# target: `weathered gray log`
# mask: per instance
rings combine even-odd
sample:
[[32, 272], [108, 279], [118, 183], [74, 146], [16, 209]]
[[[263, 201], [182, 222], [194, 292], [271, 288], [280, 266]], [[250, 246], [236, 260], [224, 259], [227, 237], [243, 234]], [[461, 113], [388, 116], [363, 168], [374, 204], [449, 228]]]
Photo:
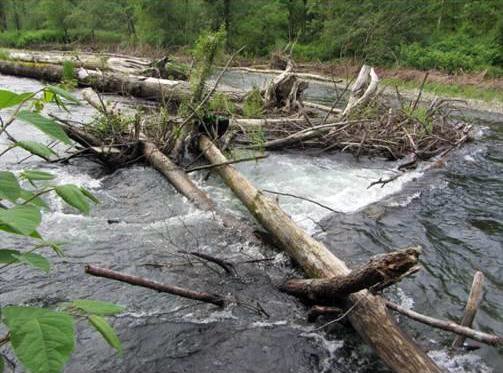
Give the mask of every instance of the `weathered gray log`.
[[[117, 73], [108, 73], [91, 70], [80, 69], [77, 73], [75, 78], [80, 86], [87, 87], [92, 87], [100, 92], [109, 92], [154, 100], [174, 105], [179, 104], [182, 100], [190, 98], [191, 94], [189, 83], [184, 81], [178, 81]], [[10, 75], [28, 77], [51, 82], [60, 82], [63, 78], [63, 66], [46, 64], [38, 64], [26, 62], [6, 61], [0, 61], [0, 73]], [[244, 93], [224, 87], [220, 87], [218, 91], [223, 93], [232, 100], [238, 102], [244, 98]]]
[[[317, 241], [296, 225], [274, 200], [267, 197], [258, 190], [231, 165], [217, 167], [217, 171], [225, 182], [259, 222], [280, 243], [282, 247], [304, 270], [309, 277], [324, 277], [345, 276], [349, 274], [350, 270], [343, 261], [338, 258], [321, 243]], [[400, 329], [387, 312], [385, 304], [381, 298], [364, 290], [348, 296], [347, 307], [353, 307], [348, 317], [354, 328], [392, 370], [396, 372], [440, 372], [439, 367], [407, 336]], [[199, 149], [211, 163], [221, 163], [227, 160], [217, 147], [205, 136], [201, 136], [199, 140]]]
[[114, 55], [103, 53], [98, 54], [92, 53], [80, 53], [57, 51], [37, 51], [27, 50], [5, 49], [4, 51], [11, 60], [35, 63], [62, 65], [66, 62], [71, 62], [73, 66], [93, 70], [107, 71], [125, 74], [142, 75], [154, 76], [164, 78], [171, 77], [175, 79], [187, 80], [188, 76], [186, 69], [183, 65], [175, 63], [166, 58], [159, 60], [155, 60], [130, 56]]
[[259, 144], [247, 146], [247, 148], [259, 148], [272, 150], [273, 149], [283, 148], [306, 141], [326, 135], [338, 129], [337, 127], [343, 127], [354, 122], [345, 121], [343, 122], [329, 123], [311, 127], [281, 138], [268, 141], [262, 144]]
[[352, 271], [347, 275], [328, 278], [308, 279], [290, 279], [279, 286], [280, 290], [297, 297], [312, 304], [323, 305], [333, 305], [342, 299], [353, 293], [378, 286], [381, 288], [386, 286], [389, 283], [393, 283], [418, 264], [418, 258], [421, 252], [420, 246], [416, 246], [392, 252], [375, 256], [365, 265]]
[[363, 65], [355, 82], [352, 86], [350, 96], [347, 104], [342, 114], [343, 116], [347, 116], [352, 111], [368, 103], [370, 99], [374, 96], [377, 91], [379, 79], [373, 68], [367, 65]]
[[401, 306], [392, 302], [386, 300], [386, 306], [391, 309], [400, 313], [412, 319], [430, 326], [454, 333], [483, 343], [495, 346], [503, 344], [503, 338], [499, 336], [486, 333], [464, 326], [458, 324], [454, 322], [446, 320], [442, 320], [427, 316]]
[[[483, 272], [477, 271], [474, 276], [471, 289], [468, 298], [461, 324], [463, 326], [471, 328], [473, 322], [479, 307], [482, 300], [483, 294], [484, 277]], [[462, 336], [457, 336], [454, 340], [452, 344], [452, 348], [458, 348], [462, 346], [464, 342], [465, 338]]]

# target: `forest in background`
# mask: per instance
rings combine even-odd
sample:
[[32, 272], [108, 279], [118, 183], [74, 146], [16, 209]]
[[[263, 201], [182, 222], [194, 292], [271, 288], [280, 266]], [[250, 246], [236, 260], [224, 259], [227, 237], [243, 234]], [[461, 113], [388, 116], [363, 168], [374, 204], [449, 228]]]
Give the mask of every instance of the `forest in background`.
[[299, 61], [334, 61], [345, 59], [381, 66], [402, 66], [425, 70], [438, 69], [451, 73], [486, 71], [488, 77], [503, 76], [503, 0], [424, 0], [418, 1], [396, 0], [253, 0], [21, 0], [0, 0], [0, 46], [24, 48], [56, 43], [61, 44], [117, 45], [124, 48], [144, 46], [174, 50], [190, 47], [204, 31], [217, 29], [223, 25], [227, 31], [227, 48], [231, 50], [246, 46], [242, 53], [247, 58], [267, 56], [293, 45], [293, 57]]

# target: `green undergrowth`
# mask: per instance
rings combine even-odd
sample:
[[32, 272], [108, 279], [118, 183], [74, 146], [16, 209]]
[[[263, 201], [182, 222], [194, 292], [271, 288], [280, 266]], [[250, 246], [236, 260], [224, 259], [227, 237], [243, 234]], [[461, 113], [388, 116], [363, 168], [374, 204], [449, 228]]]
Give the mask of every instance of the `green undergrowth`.
[[[424, 92], [430, 93], [438, 96], [455, 97], [466, 99], [475, 99], [487, 102], [503, 102], [503, 89], [488, 88], [471, 85], [451, 84], [447, 84], [435, 82], [426, 82], [424, 86]], [[416, 81], [406, 81], [395, 78], [386, 78], [381, 81], [384, 85], [392, 87], [396, 86], [401, 89], [419, 89], [420, 83]]]

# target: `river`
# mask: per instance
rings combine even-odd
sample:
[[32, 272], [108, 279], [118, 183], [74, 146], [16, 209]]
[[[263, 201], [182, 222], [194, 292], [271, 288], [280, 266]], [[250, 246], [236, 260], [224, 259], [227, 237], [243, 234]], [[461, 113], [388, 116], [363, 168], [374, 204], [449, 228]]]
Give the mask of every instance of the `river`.
[[[0, 160], [3, 169], [40, 168], [58, 174], [57, 182], [82, 184], [92, 190], [102, 202], [87, 216], [80, 215], [54, 198], [48, 198], [52, 209], [44, 217], [42, 231], [47, 238], [64, 241], [65, 258], [58, 258], [48, 252], [55, 266], [48, 275], [23, 266], [9, 267], [1, 272], [0, 304], [25, 304], [55, 307], [62, 302], [80, 298], [108, 300], [125, 306], [126, 312], [111, 320], [123, 343], [124, 353], [118, 356], [85, 322], [79, 323], [76, 350], [64, 372], [311, 372], [370, 372], [387, 371], [366, 345], [345, 324], [333, 324], [320, 331], [315, 329], [327, 321], [322, 319], [314, 325], [305, 322], [305, 308], [294, 299], [277, 291], [275, 284], [288, 276], [299, 275], [285, 254], [247, 242], [239, 232], [226, 230], [212, 214], [199, 211], [178, 195], [156, 171], [140, 165], [107, 173], [97, 164], [85, 159], [73, 159], [70, 165], [48, 164], [32, 158], [18, 165], [25, 154], [13, 152]], [[296, 221], [352, 266], [365, 262], [370, 256], [413, 244], [423, 245], [422, 272], [386, 292], [390, 299], [434, 317], [460, 319], [474, 272], [481, 269], [486, 277], [484, 299], [474, 327], [503, 335], [501, 306], [503, 297], [503, 117], [484, 113], [469, 113], [476, 119], [477, 139], [451, 155], [444, 167], [426, 172], [415, 171], [383, 187], [368, 188], [369, 183], [390, 172], [395, 164], [379, 160], [356, 160], [345, 154], [328, 154], [318, 157], [292, 152], [272, 153], [266, 161], [237, 164], [237, 168], [258, 187], [296, 194], [316, 200], [340, 212], [333, 213], [308, 202], [279, 196], [280, 204]], [[503, 350], [484, 346], [477, 350], [451, 352], [447, 349], [454, 336], [399, 317], [400, 324], [428, 351], [431, 357], [450, 372], [497, 372], [503, 365]], [[237, 306], [222, 311], [211, 306], [108, 280], [89, 277], [82, 270], [88, 262], [168, 283], [235, 296], [245, 305], [261, 305], [268, 317], [249, 307]], [[202, 172], [194, 176], [197, 182], [222, 206], [251, 221], [246, 211], [217, 177]], [[228, 277], [177, 253], [181, 249], [199, 251], [235, 262], [239, 277]], [[0, 87], [18, 91], [34, 91], [42, 85], [37, 81], [0, 75]], [[243, 87], [262, 84], [264, 77], [247, 74], [236, 75], [228, 74], [224, 83]], [[14, 123], [11, 133], [19, 138], [40, 140], [44, 137], [21, 123]], [[308, 94], [313, 99], [329, 101], [333, 92], [325, 85], [313, 85]], [[83, 105], [72, 109], [71, 119], [90, 121], [94, 111]], [[2, 245], [22, 247], [23, 241], [1, 234]], [[65, 115], [56, 108], [48, 107], [49, 111]]]

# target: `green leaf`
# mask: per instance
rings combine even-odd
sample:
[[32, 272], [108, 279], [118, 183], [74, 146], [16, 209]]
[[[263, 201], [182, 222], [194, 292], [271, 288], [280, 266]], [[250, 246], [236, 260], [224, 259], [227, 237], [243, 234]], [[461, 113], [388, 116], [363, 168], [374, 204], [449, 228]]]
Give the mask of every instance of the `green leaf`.
[[9, 249], [0, 249], [0, 263], [5, 264], [11, 264], [17, 262], [18, 262], [18, 260], [15, 256], [15, 255], [19, 255], [21, 253], [17, 250]]
[[30, 123], [43, 132], [49, 136], [62, 142], [66, 144], [72, 144], [70, 139], [60, 125], [54, 121], [39, 114], [39, 113], [24, 110], [19, 112], [17, 117], [22, 120]]
[[105, 316], [118, 314], [124, 310], [124, 307], [111, 303], [102, 301], [90, 300], [85, 299], [83, 300], [74, 300], [72, 303], [73, 306], [89, 314], [93, 314]]
[[72, 206], [76, 208], [83, 213], [88, 214], [90, 210], [90, 207], [86, 197], [78, 186], [71, 184], [64, 185], [60, 185], [55, 188], [56, 193], [67, 203]]
[[76, 104], [80, 104], [80, 101], [74, 96], [63, 88], [56, 86], [54, 86], [50, 85], [46, 87], [46, 89], [56, 95], [63, 97], [63, 98]]
[[41, 214], [39, 208], [32, 206], [27, 205], [25, 206], [20, 205], [8, 209], [0, 210], [0, 222], [10, 227], [16, 232], [27, 236], [33, 233], [40, 224], [41, 222]]
[[12, 306], [4, 308], [3, 313], [5, 323], [9, 329], [11, 335], [10, 340], [13, 349], [20, 362], [32, 373], [59, 373], [70, 356], [75, 347], [74, 338], [75, 330], [73, 318], [65, 313], [52, 311], [42, 308]]
[[47, 172], [36, 170], [24, 170], [21, 172], [21, 176], [29, 180], [35, 181], [40, 180], [51, 180], [55, 178], [56, 177], [52, 174]]
[[80, 187], [81, 192], [89, 199], [96, 204], [99, 204], [100, 202], [92, 193], [83, 187]]
[[27, 92], [28, 93], [17, 94], [13, 92], [6, 90], [0, 90], [0, 109], [2, 109], [20, 104], [28, 99], [33, 96], [33, 93]]
[[12, 202], [16, 202], [20, 195], [21, 188], [16, 177], [12, 172], [6, 171], [0, 171], [0, 199], [6, 199]]
[[33, 154], [41, 157], [45, 159], [47, 159], [51, 157], [51, 155], [56, 155], [56, 153], [50, 148], [40, 143], [32, 141], [19, 141], [15, 144]]
[[88, 319], [91, 325], [95, 327], [95, 328], [103, 337], [107, 341], [109, 345], [116, 349], [118, 352], [122, 352], [122, 346], [120, 341], [117, 335], [112, 327], [103, 317], [95, 315], [90, 315]]
[[30, 201], [28, 203], [29, 206], [30, 204], [41, 208], [48, 208], [48, 205], [39, 197], [34, 197], [35, 193], [25, 190], [21, 190], [20, 197], [22, 199], [26, 202], [26, 201]]
[[38, 254], [32, 253], [23, 253], [25, 254], [16, 255], [18, 254], [13, 254], [11, 255], [19, 261], [19, 262], [27, 264], [31, 266], [39, 269], [46, 273], [50, 271], [50, 262], [43, 256]]
[[3, 356], [0, 356], [0, 373], [3, 373], [4, 371], [5, 365]]

